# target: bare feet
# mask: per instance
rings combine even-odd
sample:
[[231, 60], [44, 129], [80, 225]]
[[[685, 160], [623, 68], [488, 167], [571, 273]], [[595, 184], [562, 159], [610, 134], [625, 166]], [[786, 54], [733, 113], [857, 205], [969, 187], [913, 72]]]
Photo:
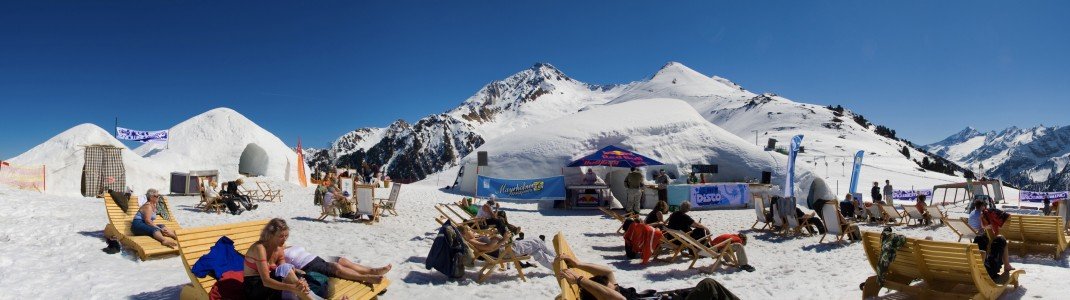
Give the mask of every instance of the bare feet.
[[372, 272], [373, 273], [377, 275], [384, 275], [389, 272], [392, 268], [392, 265], [389, 264], [383, 267], [373, 269]]
[[368, 284], [377, 284], [381, 283], [383, 279], [383, 275], [367, 275], [365, 279], [361, 281]]
[[165, 238], [162, 242], [163, 245], [168, 247], [171, 248], [176, 248], [178, 245], [175, 241], [168, 238]]

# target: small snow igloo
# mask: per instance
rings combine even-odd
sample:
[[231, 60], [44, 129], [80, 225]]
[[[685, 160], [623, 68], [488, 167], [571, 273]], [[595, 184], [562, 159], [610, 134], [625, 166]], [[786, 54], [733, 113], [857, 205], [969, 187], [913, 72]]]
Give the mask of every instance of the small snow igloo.
[[249, 143], [242, 152], [239, 159], [238, 169], [238, 173], [246, 176], [253, 177], [266, 175], [270, 160], [267, 152], [261, 147], [255, 143]]

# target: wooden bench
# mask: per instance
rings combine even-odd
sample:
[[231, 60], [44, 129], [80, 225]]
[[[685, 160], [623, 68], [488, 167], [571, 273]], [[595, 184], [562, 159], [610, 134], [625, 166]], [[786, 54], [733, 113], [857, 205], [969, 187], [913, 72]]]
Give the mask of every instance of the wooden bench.
[[[220, 237], [225, 236], [233, 240], [235, 249], [240, 253], [244, 254], [259, 238], [263, 228], [269, 220], [260, 220], [245, 222], [178, 230], [177, 233], [180, 253], [185, 270], [192, 283], [183, 286], [179, 299], [209, 299], [208, 295], [216, 281], [211, 275], [200, 279], [194, 275], [191, 270], [192, 266], [215, 245]], [[328, 285], [330, 290], [328, 299], [341, 299], [346, 296], [349, 300], [373, 299], [391, 283], [385, 277], [381, 283], [371, 286], [362, 283], [336, 278], [330, 278]]]
[[1070, 238], [1062, 228], [1063, 221], [1062, 217], [1050, 216], [1016, 215], [1011, 215], [1000, 230], [1000, 234], [1004, 236], [1008, 241], [1010, 246], [1020, 248], [1022, 255], [1031, 247], [1050, 247], [1054, 248], [1053, 256], [1056, 260], [1067, 248], [1067, 240]]
[[[131, 226], [132, 221], [139, 208], [136, 195], [131, 195], [127, 202], [129, 212], [124, 212], [115, 202], [108, 193], [104, 193], [104, 201], [107, 214], [109, 221], [104, 230], [105, 237], [117, 238], [125, 248], [133, 250], [140, 260], [178, 254], [178, 249], [168, 247], [164, 245], [150, 236], [135, 236], [132, 231]], [[175, 215], [169, 210], [169, 204], [164, 206], [172, 220], [167, 220], [159, 217], [155, 222], [173, 230], [178, 230], [180, 227], [177, 221], [173, 220]], [[162, 198], [160, 203], [166, 203]]]
[[[896, 290], [923, 299], [996, 299], [1011, 285], [1017, 288], [1017, 277], [1025, 271], [1015, 270], [1001, 278], [1005, 283], [994, 282], [987, 274], [981, 253], [975, 244], [935, 241], [907, 238], [906, 243], [897, 250], [897, 255], [888, 268], [884, 287]], [[863, 232], [863, 247], [871, 267], [876, 273], [881, 252], [881, 232]], [[877, 285], [877, 276], [873, 275], [864, 282], [863, 298], [867, 299], [878, 296], [880, 289]], [[912, 284], [916, 279], [921, 282]]]

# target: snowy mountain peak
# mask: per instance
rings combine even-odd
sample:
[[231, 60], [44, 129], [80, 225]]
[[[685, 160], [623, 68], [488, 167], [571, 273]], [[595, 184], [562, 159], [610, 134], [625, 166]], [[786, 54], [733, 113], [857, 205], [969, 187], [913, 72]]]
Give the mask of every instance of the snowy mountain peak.
[[697, 83], [710, 80], [707, 76], [696, 71], [680, 63], [670, 61], [660, 68], [658, 72], [653, 75], [649, 81], [652, 82], [669, 82], [673, 84], [681, 83]]

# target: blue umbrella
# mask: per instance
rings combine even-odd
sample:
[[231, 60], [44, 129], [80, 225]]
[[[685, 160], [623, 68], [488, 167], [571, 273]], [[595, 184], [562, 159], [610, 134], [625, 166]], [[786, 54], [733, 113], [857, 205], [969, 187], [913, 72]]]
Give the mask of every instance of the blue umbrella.
[[657, 161], [639, 154], [611, 145], [603, 148], [589, 155], [572, 162], [566, 166], [570, 167], [593, 166], [622, 167], [626, 168], [637, 167], [652, 165], [663, 165], [663, 163]]

